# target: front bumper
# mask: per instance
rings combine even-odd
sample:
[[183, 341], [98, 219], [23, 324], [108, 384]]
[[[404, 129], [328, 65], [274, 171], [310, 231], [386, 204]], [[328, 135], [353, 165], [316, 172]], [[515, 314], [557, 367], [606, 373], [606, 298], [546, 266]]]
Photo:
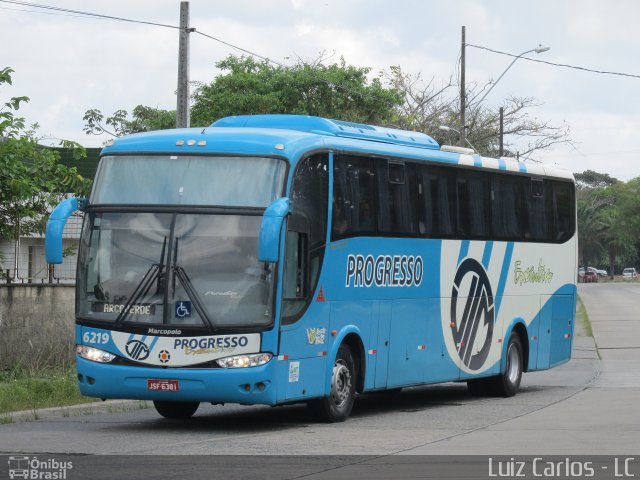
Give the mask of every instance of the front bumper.
[[[213, 369], [157, 368], [103, 364], [84, 359], [76, 355], [79, 388], [83, 395], [98, 398], [179, 401], [193, 401], [219, 403], [261, 404], [276, 405], [275, 359], [264, 365], [257, 367], [231, 369], [217, 368]], [[147, 383], [149, 379], [179, 380], [179, 391], [153, 391], [148, 389]]]

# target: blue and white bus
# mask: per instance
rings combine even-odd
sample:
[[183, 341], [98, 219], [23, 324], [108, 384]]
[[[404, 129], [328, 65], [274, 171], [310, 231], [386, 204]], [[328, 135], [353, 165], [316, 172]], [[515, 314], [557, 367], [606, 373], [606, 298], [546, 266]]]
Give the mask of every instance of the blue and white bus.
[[62, 261], [61, 234], [66, 218], [79, 206], [85, 213], [79, 253], [76, 304], [77, 373], [81, 392], [90, 397], [152, 400], [161, 415], [172, 418], [191, 417], [201, 402], [278, 405], [305, 401], [325, 421], [342, 421], [350, 415], [356, 394], [450, 381], [466, 381], [472, 394], [510, 396], [518, 390], [523, 372], [547, 369], [570, 360], [575, 317], [577, 250], [575, 184], [571, 174], [557, 167], [482, 157], [466, 149], [441, 147], [425, 134], [305, 116], [260, 115], [223, 118], [209, 127], [143, 133], [120, 138], [104, 148], [90, 198], [67, 200], [56, 208], [48, 223], [46, 251], [50, 264]]

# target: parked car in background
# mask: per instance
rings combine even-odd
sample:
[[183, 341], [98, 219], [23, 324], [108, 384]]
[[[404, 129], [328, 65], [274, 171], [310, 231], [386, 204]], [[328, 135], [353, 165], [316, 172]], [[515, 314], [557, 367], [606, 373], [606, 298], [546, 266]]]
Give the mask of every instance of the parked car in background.
[[587, 267], [585, 270], [585, 267], [580, 267], [578, 270], [578, 275], [580, 280], [584, 277], [585, 271], [590, 271], [594, 273], [599, 277], [606, 277], [607, 275], [607, 271], [594, 268], [595, 267]]
[[598, 275], [595, 271], [595, 269], [593, 270], [587, 269], [584, 274], [582, 278], [583, 283], [598, 283]]
[[606, 277], [608, 274], [606, 270], [593, 268], [594, 267], [589, 267], [587, 268], [592, 268], [596, 273], [599, 277]]
[[625, 268], [622, 274], [623, 278], [629, 278], [633, 279], [637, 278], [637, 273], [635, 268]]

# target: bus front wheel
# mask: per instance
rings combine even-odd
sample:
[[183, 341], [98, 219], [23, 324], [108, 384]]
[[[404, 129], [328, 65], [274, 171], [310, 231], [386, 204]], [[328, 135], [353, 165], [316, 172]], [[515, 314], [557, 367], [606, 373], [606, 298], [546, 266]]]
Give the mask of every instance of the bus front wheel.
[[345, 421], [350, 414], [355, 400], [356, 384], [355, 364], [352, 352], [346, 344], [342, 344], [339, 348], [333, 367], [332, 374], [330, 394], [324, 397], [310, 401], [308, 405], [315, 416], [321, 420], [332, 423]]
[[188, 402], [166, 401], [153, 401], [155, 408], [159, 414], [166, 418], [173, 419], [183, 419], [190, 418], [195, 413], [199, 406], [199, 402]]

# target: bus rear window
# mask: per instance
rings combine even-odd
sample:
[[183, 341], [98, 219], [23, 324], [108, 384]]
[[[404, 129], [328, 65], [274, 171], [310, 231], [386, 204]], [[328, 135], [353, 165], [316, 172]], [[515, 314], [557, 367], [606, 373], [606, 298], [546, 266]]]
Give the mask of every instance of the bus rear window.
[[94, 204], [159, 205], [205, 205], [251, 207], [266, 207], [273, 201], [282, 195], [286, 168], [285, 161], [275, 158], [246, 157], [180, 156], [160, 156], [127, 155], [102, 157], [90, 203]]

